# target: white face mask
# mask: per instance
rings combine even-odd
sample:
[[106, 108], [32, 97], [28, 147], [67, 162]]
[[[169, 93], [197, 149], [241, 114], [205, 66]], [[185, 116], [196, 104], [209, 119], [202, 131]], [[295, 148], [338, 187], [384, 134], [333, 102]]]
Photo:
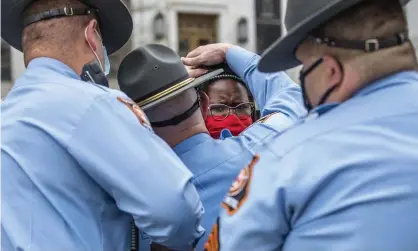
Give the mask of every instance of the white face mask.
[[85, 38], [90, 47], [98, 62], [102, 70], [106, 76], [110, 73], [110, 62], [109, 57], [108, 57], [106, 48], [103, 44], [103, 42], [97, 30], [95, 30], [96, 33], [100, 39], [102, 43], [103, 54], [104, 58], [104, 66], [105, 64], [104, 68], [103, 65], [97, 54], [92, 48], [92, 47], [87, 38], [87, 28], [89, 27], [86, 27], [85, 32]]

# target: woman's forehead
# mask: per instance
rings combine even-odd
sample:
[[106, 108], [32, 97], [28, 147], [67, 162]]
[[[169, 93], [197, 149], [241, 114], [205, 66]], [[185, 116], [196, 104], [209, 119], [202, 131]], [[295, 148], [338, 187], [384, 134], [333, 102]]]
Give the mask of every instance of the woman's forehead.
[[235, 80], [229, 79], [221, 79], [219, 80], [218, 80], [209, 85], [209, 91], [216, 92], [243, 92], [244, 94], [248, 94], [247, 90], [246, 89], [242, 84]]
[[248, 93], [245, 87], [240, 83], [234, 80], [228, 79], [223, 79], [212, 83], [213, 84], [209, 85], [208, 94], [211, 101], [218, 101], [237, 102], [248, 101]]

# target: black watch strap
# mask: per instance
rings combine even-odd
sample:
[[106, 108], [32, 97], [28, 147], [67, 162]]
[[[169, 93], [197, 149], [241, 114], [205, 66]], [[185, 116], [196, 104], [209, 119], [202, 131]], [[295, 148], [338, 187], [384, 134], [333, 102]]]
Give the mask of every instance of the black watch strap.
[[191, 116], [192, 116], [195, 111], [199, 109], [200, 105], [200, 101], [199, 98], [198, 98], [191, 108], [190, 108], [186, 111], [183, 113], [168, 120], [156, 122], [151, 122], [151, 126], [154, 127], [161, 127], [172, 126], [177, 125]]

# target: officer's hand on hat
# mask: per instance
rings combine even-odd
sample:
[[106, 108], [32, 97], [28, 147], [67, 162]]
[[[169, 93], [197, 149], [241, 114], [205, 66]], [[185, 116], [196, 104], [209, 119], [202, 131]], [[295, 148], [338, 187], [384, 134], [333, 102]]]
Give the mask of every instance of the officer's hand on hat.
[[223, 43], [215, 43], [217, 44], [212, 44], [201, 46], [192, 51], [184, 58], [182, 58], [183, 64], [196, 68], [200, 66], [210, 66], [222, 63], [226, 60], [226, 55], [227, 49], [234, 45]]
[[197, 78], [207, 73], [208, 71], [207, 69], [191, 67], [192, 66], [185, 66], [190, 77], [193, 78]]

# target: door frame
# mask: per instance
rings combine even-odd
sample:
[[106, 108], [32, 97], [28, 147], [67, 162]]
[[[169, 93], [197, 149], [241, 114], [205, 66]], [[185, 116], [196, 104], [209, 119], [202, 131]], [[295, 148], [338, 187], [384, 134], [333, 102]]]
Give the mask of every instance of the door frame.
[[218, 41], [227, 42], [227, 35], [228, 30], [226, 29], [230, 25], [223, 25], [228, 23], [228, 19], [227, 14], [228, 6], [227, 4], [207, 3], [192, 3], [170, 2], [168, 9], [168, 36], [168, 43], [169, 47], [173, 48], [177, 51], [179, 47], [178, 41], [179, 37], [178, 36], [179, 32], [178, 27], [178, 13], [187, 14], [198, 14], [217, 15], [218, 17], [217, 28], [217, 37]]
[[[178, 14], [178, 23], [182, 17], [185, 18], [183, 21], [191, 22], [193, 26], [196, 23], [201, 22], [208, 25], [209, 30], [201, 30], [200, 31], [198, 27], [194, 27], [193, 31], [186, 28], [184, 35], [181, 32], [181, 25], [179, 26], [178, 41], [179, 43], [183, 39], [188, 40], [188, 44], [189, 48], [187, 52], [196, 48], [199, 46], [199, 39], [208, 39], [208, 43], [215, 43], [219, 41], [218, 37], [218, 28], [219, 16], [210, 14], [193, 14], [183, 12]], [[179, 53], [180, 53], [179, 48], [177, 48]], [[188, 18], [192, 18], [189, 21]], [[184, 54], [180, 56], [185, 56]]]

